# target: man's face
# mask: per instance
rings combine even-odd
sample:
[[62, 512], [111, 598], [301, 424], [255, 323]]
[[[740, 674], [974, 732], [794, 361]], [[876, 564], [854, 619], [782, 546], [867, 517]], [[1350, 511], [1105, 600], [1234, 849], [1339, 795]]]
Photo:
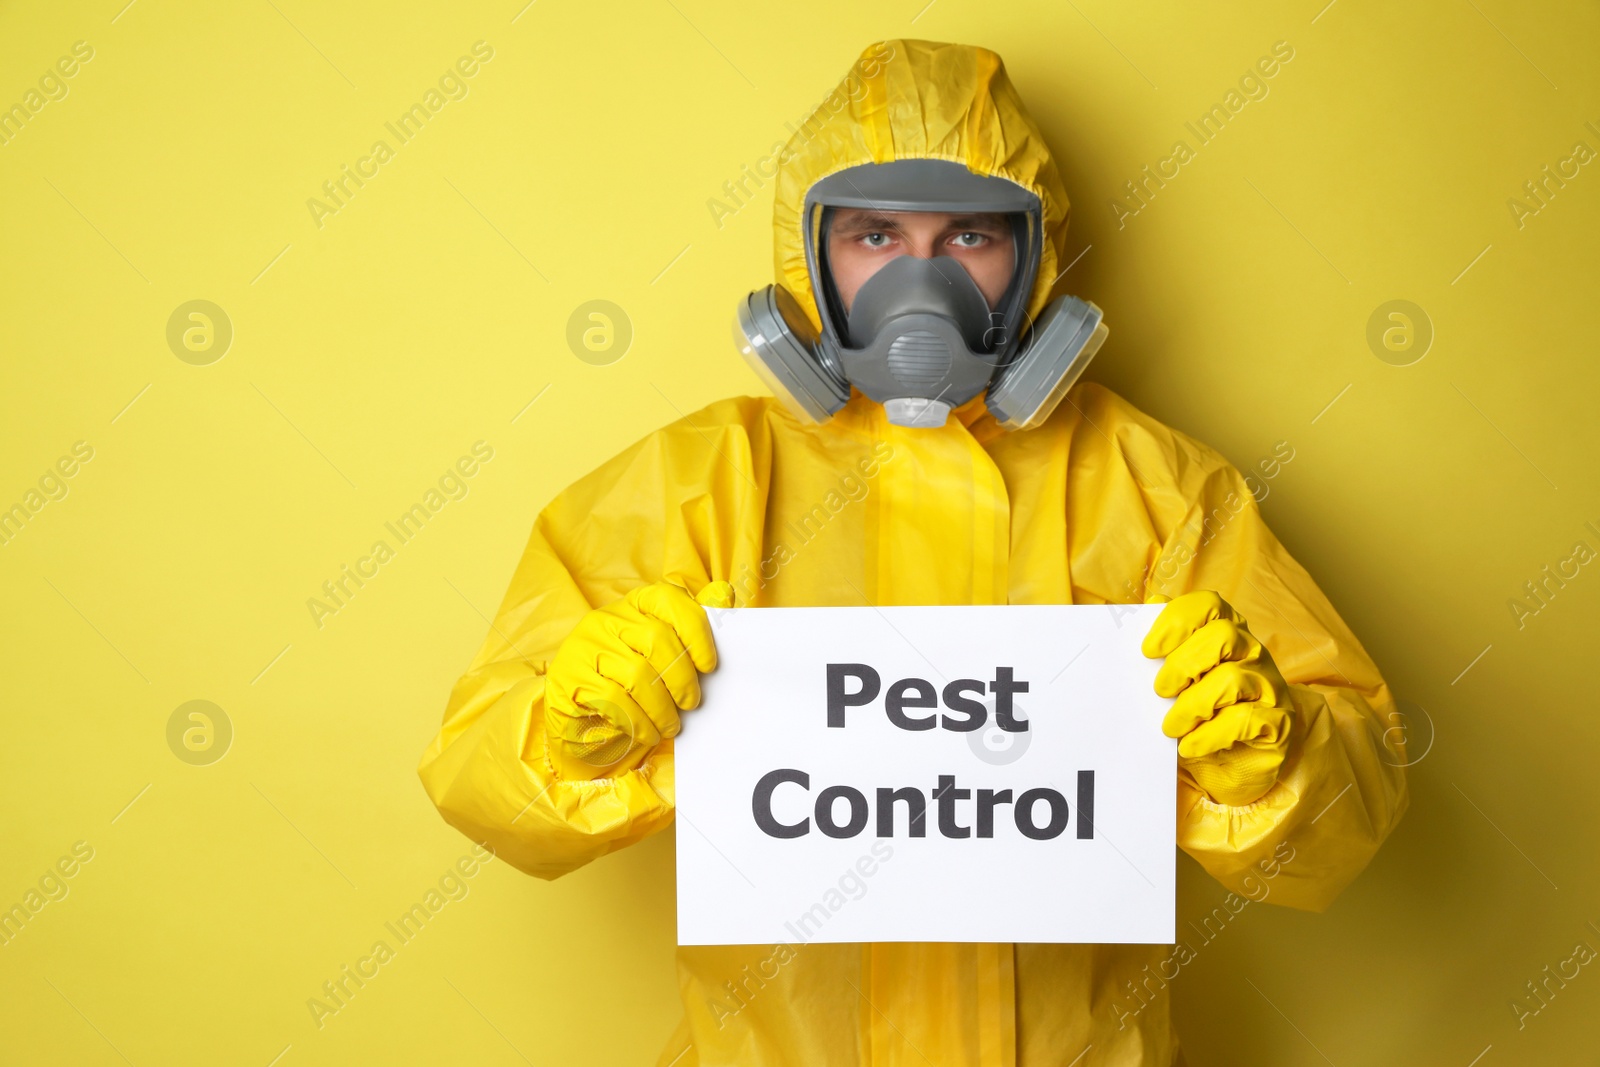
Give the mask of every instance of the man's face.
[[869, 209], [837, 208], [828, 230], [828, 259], [834, 282], [847, 314], [861, 285], [891, 259], [905, 254], [925, 258], [942, 255], [954, 257], [975, 281], [993, 311], [997, 307], [1012, 278], [1015, 264], [1014, 242], [1010, 225], [1003, 214], [959, 214], [932, 212], [882, 212]]

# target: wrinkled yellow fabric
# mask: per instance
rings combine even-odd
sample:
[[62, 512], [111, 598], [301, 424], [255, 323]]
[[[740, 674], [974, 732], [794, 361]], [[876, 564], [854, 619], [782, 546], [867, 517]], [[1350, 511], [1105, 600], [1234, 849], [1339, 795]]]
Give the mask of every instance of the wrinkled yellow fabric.
[[[1406, 808], [1402, 754], [1382, 744], [1391, 698], [1374, 665], [1315, 585], [1266, 528], [1242, 478], [1219, 454], [1148, 417], [1105, 389], [1082, 382], [1041, 428], [1006, 434], [975, 398], [938, 430], [893, 427], [879, 406], [859, 395], [825, 425], [802, 425], [771, 398], [726, 399], [650, 434], [561, 493], [541, 513], [485, 643], [450, 695], [442, 728], [418, 768], [427, 792], [446, 820], [523, 871], [549, 880], [665, 828], [673, 821], [673, 740], [662, 739], [637, 768], [611, 778], [568, 780], [554, 776], [543, 731], [546, 671], [558, 648], [588, 612], [658, 580], [695, 592], [716, 579], [732, 583], [740, 606], [1142, 602], [1147, 594], [1213, 589], [1246, 616], [1289, 685], [1296, 730], [1274, 785], [1254, 804], [1219, 805], [1179, 770], [1178, 843], [1222, 884], [1243, 894], [1273, 864], [1272, 902], [1320, 910], [1364, 867]], [[660, 1067], [809, 1065], [1022, 1067], [1170, 1065], [1178, 1054], [1166, 989], [1145, 981], [1142, 1009], [1131, 986], [1172, 951], [1163, 945], [939, 944], [682, 947], [676, 950], [685, 1018], [660, 1053]], [[854, 74], [792, 141], [775, 208], [780, 278], [814, 312], [798, 249], [799, 199], [817, 177], [851, 164], [931, 153], [1027, 183], [1044, 198], [1048, 241], [1033, 310], [1047, 300], [1061, 252], [1067, 204], [1048, 154], [993, 54], [976, 48], [890, 40], [867, 50], [887, 58]]]

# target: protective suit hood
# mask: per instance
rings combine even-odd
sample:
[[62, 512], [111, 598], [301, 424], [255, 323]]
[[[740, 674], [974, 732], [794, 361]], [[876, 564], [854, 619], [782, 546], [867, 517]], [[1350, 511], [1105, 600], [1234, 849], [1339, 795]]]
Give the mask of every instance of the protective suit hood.
[[[892, 424], [938, 428], [954, 407], [967, 425], [987, 410], [1004, 430], [1030, 429], [1042, 424], [1095, 354], [1108, 332], [1100, 308], [1072, 296], [1050, 297], [1062, 255], [1068, 204], [1048, 149], [1006, 77], [1001, 58], [984, 48], [895, 39], [871, 45], [780, 153], [774, 214], [777, 282], [740, 302], [734, 342], [777, 397], [804, 422], [824, 422], [859, 392], [882, 404]], [[826, 251], [829, 213], [847, 207], [902, 211], [995, 213], [1008, 217], [1018, 246], [1012, 284], [991, 313], [964, 270], [940, 256], [887, 265], [862, 286], [862, 295], [875, 292], [880, 314], [870, 337], [849, 322], [829, 280]]]
[[1006, 178], [1038, 196], [1044, 217], [1041, 258], [1028, 306], [1029, 318], [1036, 318], [1048, 302], [1054, 280], [1061, 269], [1070, 204], [1049, 149], [1008, 78], [1000, 56], [978, 46], [896, 39], [870, 44], [838, 86], [793, 135], [779, 157], [774, 210], [775, 279], [789, 290], [816, 328], [822, 325], [806, 261], [803, 230], [803, 200], [811, 186], [826, 176], [852, 166], [906, 159], [942, 159], [961, 163], [976, 174]]

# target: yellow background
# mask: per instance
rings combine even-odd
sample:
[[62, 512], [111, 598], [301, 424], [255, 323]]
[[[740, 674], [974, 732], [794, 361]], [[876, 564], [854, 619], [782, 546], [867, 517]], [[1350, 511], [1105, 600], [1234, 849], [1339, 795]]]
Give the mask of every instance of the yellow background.
[[[997, 49], [1057, 151], [1074, 208], [1065, 289], [1099, 302], [1113, 331], [1091, 375], [1249, 469], [1287, 440], [1295, 458], [1267, 483], [1266, 518], [1325, 588], [1412, 710], [1412, 810], [1369, 871], [1322, 917], [1251, 905], [1174, 983], [1177, 1021], [1192, 1064], [1567, 1064], [1592, 1054], [1600, 975], [1587, 967], [1520, 1029], [1509, 1002], [1583, 940], [1600, 949], [1593, 682], [1600, 567], [1587, 566], [1520, 630], [1506, 602], [1600, 527], [1594, 324], [1600, 165], [1589, 164], [1519, 229], [1506, 201], [1600, 126], [1595, 6], [1463, 0], [1216, 5], [827, 3], [783, 11], [717, 0], [349, 5], [101, 0], [0, 10], [0, 105], [16, 103], [78, 39], [95, 54], [0, 153], [0, 339], [4, 360], [0, 507], [17, 502], [80, 439], [95, 455], [0, 553], [4, 708], [0, 906], [17, 902], [79, 840], [95, 855], [0, 953], [0, 1060], [30, 1064], [650, 1063], [674, 1024], [672, 841], [665, 835], [548, 885], [492, 863], [321, 1030], [305, 1006], [470, 848], [434, 814], [413, 773], [452, 683], [478, 645], [537, 511], [556, 491], [646, 432], [722, 396], [760, 390], [727, 339], [734, 299], [771, 279], [770, 184], [718, 228], [706, 203], [801, 120], [872, 39], [912, 35]], [[305, 605], [479, 439], [496, 451], [455, 500], [320, 629]], [[1280, 39], [1296, 53], [1255, 100], [1119, 230], [1108, 203]], [[321, 229], [305, 206], [480, 39], [495, 57]], [[1426, 358], [1403, 368], [1378, 360], [1365, 341], [1372, 310], [1394, 298], [1421, 305], [1437, 332]], [[167, 348], [167, 317], [192, 298], [225, 308], [236, 334], [224, 359], [194, 367]], [[236, 732], [225, 759], [192, 767], [167, 747], [168, 717], [192, 698], [219, 704]], [[567, 317], [592, 298], [623, 306], [635, 336], [620, 362], [591, 366], [568, 350]], [[1198, 919], [1224, 895], [1184, 859], [1178, 920]]]

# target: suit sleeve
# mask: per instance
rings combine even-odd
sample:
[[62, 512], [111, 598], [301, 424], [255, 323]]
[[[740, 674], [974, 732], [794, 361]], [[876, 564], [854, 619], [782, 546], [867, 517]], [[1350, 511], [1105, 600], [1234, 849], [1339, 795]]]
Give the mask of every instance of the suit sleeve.
[[1096, 517], [1095, 532], [1075, 553], [1074, 596], [1080, 602], [1139, 602], [1151, 591], [1174, 597], [1193, 590], [1213, 589], [1243, 614], [1290, 684], [1295, 715], [1290, 748], [1276, 785], [1255, 803], [1235, 807], [1214, 802], [1186, 772], [1179, 771], [1177, 842], [1217, 880], [1240, 895], [1309, 910], [1322, 911], [1369, 862], [1407, 808], [1404, 745], [1393, 725], [1394, 701], [1376, 666], [1312, 579], [1267, 528], [1246, 479], [1218, 453], [1150, 418], [1098, 386], [1077, 394], [1073, 449], [1092, 457], [1082, 463], [1088, 473], [1073, 501], [1076, 515]]
[[1266, 645], [1290, 687], [1296, 722], [1289, 753], [1274, 787], [1255, 803], [1242, 806], [1218, 805], [1184, 774], [1179, 791], [1179, 845], [1220, 882], [1240, 894], [1308, 910], [1323, 911], [1371, 859], [1407, 808], [1404, 747], [1389, 729], [1394, 700], [1373, 662], [1309, 575], [1268, 530], [1245, 478], [1210, 450], [1183, 439], [1209, 467], [1189, 514], [1184, 515], [1164, 540], [1151, 587], [1173, 596], [1194, 589], [1215, 590], [1245, 616], [1251, 631]]
[[586, 613], [650, 582], [667, 579], [694, 592], [724, 574], [729, 563], [717, 549], [722, 525], [739, 521], [741, 501], [719, 508], [714, 490], [723, 456], [748, 467], [749, 450], [739, 426], [686, 429], [676, 423], [643, 439], [557, 496], [538, 517], [507, 592], [478, 654], [450, 693], [440, 731], [421, 758], [418, 771], [426, 792], [447, 822], [526, 873], [550, 880], [669, 826], [674, 812], [673, 742], [662, 740], [639, 766], [614, 777], [580, 781], [557, 777], [547, 753], [544, 726], [545, 673], [560, 644]]

